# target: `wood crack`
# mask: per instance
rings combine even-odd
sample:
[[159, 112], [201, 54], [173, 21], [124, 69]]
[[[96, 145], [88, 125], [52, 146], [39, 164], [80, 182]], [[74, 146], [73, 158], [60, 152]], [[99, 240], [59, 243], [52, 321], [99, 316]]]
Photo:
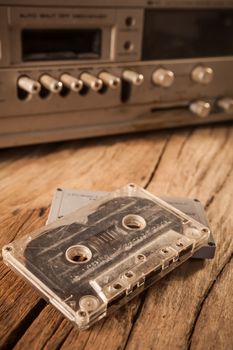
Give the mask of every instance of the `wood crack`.
[[141, 294], [138, 307], [136, 312], [132, 318], [132, 324], [126, 339], [123, 347], [121, 348], [124, 350], [126, 349], [129, 341], [131, 337], [131, 336], [134, 326], [139, 318], [144, 304], [146, 299], [147, 294], [149, 289], [147, 289]]
[[[225, 136], [223, 140], [219, 146], [219, 148], [223, 153], [224, 151], [224, 147], [226, 147], [229, 137], [230, 139], [230, 134], [227, 130]], [[204, 179], [208, 173], [209, 172], [209, 168], [208, 165], [202, 173], [197, 180], [198, 180], [198, 183], [201, 183]], [[214, 163], [215, 160], [218, 156], [218, 152], [215, 152], [211, 158], [209, 158], [209, 163], [210, 165]], [[196, 169], [198, 169], [199, 168], [202, 161], [202, 159], [200, 158], [196, 165]]]
[[197, 305], [197, 309], [195, 317], [192, 324], [191, 328], [189, 332], [187, 343], [187, 350], [190, 350], [191, 348], [192, 342], [192, 338], [199, 318], [204, 305], [212, 290], [216, 283], [219, 279], [224, 271], [224, 270], [229, 263], [230, 263], [233, 256], [233, 254], [231, 254], [222, 267], [215, 278], [214, 278], [212, 282], [209, 286], [203, 298], [199, 304]]
[[13, 348], [24, 334], [27, 330], [31, 324], [38, 316], [40, 314], [47, 304], [45, 300], [41, 299], [34, 305], [34, 306], [30, 311], [22, 320], [15, 329], [12, 329], [12, 331], [9, 335], [3, 347], [2, 346], [2, 350], [8, 350], [13, 349]]
[[148, 179], [148, 180], [144, 186], [144, 189], [147, 189], [152, 181], [160, 164], [167, 147], [170, 140], [173, 134], [171, 133], [168, 137], [166, 141], [163, 146], [162, 150], [157, 161], [156, 162], [152, 171]]
[[45, 214], [48, 209], [48, 205], [47, 207], [40, 207], [39, 210], [39, 217], [41, 217]]
[[82, 349], [83, 350], [85, 350], [86, 347], [91, 335], [91, 333], [89, 333], [89, 334]]
[[207, 201], [204, 207], [206, 211], [208, 208], [209, 210], [209, 208], [213, 202], [215, 198], [220, 192], [221, 191], [228, 180], [232, 172], [233, 168], [233, 167], [232, 167], [224, 178], [222, 182], [218, 187]]
[[10, 243], [15, 240], [16, 237], [21, 230], [25, 224], [31, 217], [35, 211], [37, 209], [34, 209], [30, 210], [30, 211], [28, 215], [26, 215], [26, 217], [21, 224], [17, 230], [16, 230], [14, 235], [8, 243]]
[[[7, 270], [6, 270], [4, 274], [0, 277], [0, 281], [5, 279], [5, 277], [12, 271], [9, 269]], [[2, 258], [2, 257], [1, 256], [1, 258]]]
[[191, 129], [188, 133], [181, 146], [177, 154], [176, 158], [179, 159], [182, 153], [184, 148], [185, 148], [185, 146], [189, 141], [191, 137], [191, 136], [195, 130], [195, 128]]
[[[61, 349], [61, 348], [65, 342], [71, 332], [73, 328], [73, 325], [68, 332], [56, 347], [55, 349], [57, 349], [55, 350]], [[44, 346], [45, 349], [47, 349], [47, 345], [48, 341], [46, 341], [46, 344]], [[64, 320], [63, 320], [59, 323], [61, 324]], [[50, 336], [52, 337], [55, 332]], [[58, 326], [57, 329], [59, 328]]]

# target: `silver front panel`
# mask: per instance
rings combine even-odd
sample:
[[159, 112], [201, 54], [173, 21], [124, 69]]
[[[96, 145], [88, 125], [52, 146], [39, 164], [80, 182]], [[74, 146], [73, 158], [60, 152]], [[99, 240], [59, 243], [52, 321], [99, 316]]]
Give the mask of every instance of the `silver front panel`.
[[[54, 6], [48, 2], [48, 7], [38, 6], [36, 2], [13, 1], [15, 6], [9, 6], [0, 0], [0, 147], [23, 144], [125, 132], [220, 121], [225, 120], [232, 120], [232, 113], [228, 113], [219, 107], [218, 101], [222, 98], [233, 98], [233, 57], [214, 57], [142, 61], [143, 27], [145, 8], [169, 8], [172, 4], [179, 9], [183, 3], [183, 8], [199, 8], [204, 5], [199, 1], [181, 1], [157, 2], [136, 1], [132, 4], [100, 2], [86, 1], [86, 8], [80, 1], [78, 6], [71, 1], [67, 2], [66, 8], [63, 1]], [[22, 37], [23, 30], [44, 30], [42, 29], [63, 31], [76, 29], [101, 31], [101, 46], [98, 58], [83, 59], [29, 60], [25, 59], [23, 50]], [[42, 88], [40, 93], [22, 93], [18, 86], [19, 77], [26, 77], [41, 83], [41, 77], [46, 74], [58, 81], [64, 73], [79, 80], [83, 73], [89, 73], [97, 79], [102, 72], [110, 73], [121, 81], [115, 90], [106, 85], [99, 92], [89, 88], [79, 92], [63, 90], [57, 93], [44, 93]], [[192, 73], [198, 65], [213, 70], [213, 79], [207, 84], [194, 82]], [[172, 73], [175, 81], [167, 88], [155, 84], [154, 73], [161, 68]], [[205, 101], [211, 105], [210, 114], [204, 118], [199, 117], [190, 111], [190, 105], [197, 100]], [[142, 76], [144, 80], [142, 84], [126, 83], [124, 76], [126, 69]], [[214, 3], [205, 1], [205, 8], [224, 7], [233, 7], [233, 1]]]

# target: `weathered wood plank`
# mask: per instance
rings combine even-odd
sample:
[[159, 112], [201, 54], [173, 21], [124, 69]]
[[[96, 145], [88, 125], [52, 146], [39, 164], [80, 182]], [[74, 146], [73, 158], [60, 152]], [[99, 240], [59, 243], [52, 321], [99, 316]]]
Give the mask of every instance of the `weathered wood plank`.
[[211, 292], [207, 296], [205, 300], [195, 327], [191, 340], [191, 350], [206, 349], [233, 349], [233, 339], [232, 335], [233, 325], [233, 303], [232, 305], [233, 297], [233, 261], [231, 256], [231, 260], [227, 263], [216, 281], [213, 285]]
[[[91, 330], [79, 332], [76, 328], [72, 326], [70, 322], [62, 318], [58, 311], [55, 311], [49, 304], [35, 320], [24, 335], [17, 344], [14, 349], [22, 349], [25, 344], [30, 344], [33, 348], [40, 349], [44, 347], [47, 349], [56, 349], [62, 347], [69, 349], [76, 347], [79, 349], [103, 349], [105, 348], [118, 349], [127, 337], [130, 330], [133, 316], [136, 312], [137, 306], [137, 298], [131, 304], [131, 308], [124, 307], [113, 315], [99, 322], [93, 326]], [[46, 330], [43, 326], [46, 319]]]
[[[68, 349], [75, 348], [85, 349], [100, 348], [123, 349], [124, 347], [136, 349], [158, 349], [162, 348], [185, 349], [192, 340], [194, 323], [197, 322], [202, 304], [214, 280], [223, 267], [233, 250], [230, 233], [233, 225], [224, 219], [230, 216], [232, 190], [233, 140], [233, 128], [223, 126], [218, 128], [188, 129], [174, 132], [170, 138], [171, 133], [151, 133], [138, 136], [120, 137], [118, 143], [108, 138], [101, 141], [99, 146], [98, 141], [87, 141], [87, 143], [70, 143], [61, 147], [51, 154], [35, 155], [35, 159], [25, 159], [18, 171], [17, 166], [9, 181], [16, 188], [17, 198], [12, 198], [13, 192], [9, 193], [4, 185], [6, 200], [6, 219], [10, 223], [14, 216], [9, 216], [9, 209], [13, 213], [21, 201], [25, 210], [33, 206], [37, 208], [48, 206], [53, 188], [60, 186], [88, 188], [103, 190], [111, 190], [132, 181], [147, 187], [157, 194], [198, 197], [205, 203], [217, 238], [218, 248], [216, 259], [203, 265], [201, 262], [188, 262], [151, 288], [144, 297], [137, 298], [129, 305], [121, 309], [111, 317], [100, 322], [89, 331], [79, 332], [48, 304], [31, 324], [16, 345], [19, 350], [25, 348], [25, 344], [30, 344], [30, 348], [40, 349], [44, 347], [49, 349], [62, 348]], [[26, 193], [18, 194], [20, 187], [28, 183]], [[64, 163], [64, 172], [60, 169]], [[3, 177], [5, 183], [7, 171]], [[222, 240], [222, 231], [226, 239]], [[46, 170], [49, 163], [50, 171]], [[37, 202], [33, 199], [37, 195]], [[7, 162], [7, 167], [12, 165]]]
[[155, 193], [160, 194], [167, 194], [177, 196], [187, 196], [200, 199], [203, 203], [207, 203], [213, 195], [221, 189], [232, 168], [233, 162], [233, 131], [232, 127], [227, 127], [198, 128], [193, 130], [188, 134], [183, 135], [182, 131], [173, 134], [164, 154], [161, 160], [159, 168], [154, 177], [150, 185], [149, 189]]
[[[217, 231], [217, 239], [220, 246], [216, 260], [205, 264], [201, 262], [189, 262], [162, 281], [150, 289], [144, 303], [137, 309], [138, 313], [131, 315], [136, 319], [132, 319], [133, 327], [126, 339], [122, 340], [118, 347], [123, 348], [126, 342], [127, 348], [140, 349], [187, 348], [189, 340], [189, 333], [200, 303], [219, 270], [232, 251], [231, 239], [229, 226], [226, 222], [223, 229], [227, 231], [226, 245], [228, 244], [228, 250], [221, 249], [222, 242], [219, 231]], [[202, 194], [203, 200], [207, 202], [209, 197], [219, 193], [220, 198], [226, 198], [228, 193], [232, 191], [232, 181], [228, 175], [232, 169], [232, 159], [231, 155], [232, 145], [232, 134], [225, 130], [214, 130], [215, 134], [210, 140], [206, 129], [195, 131], [191, 136], [191, 143], [185, 139], [187, 134], [174, 134], [167, 146], [154, 177], [149, 185], [149, 189], [159, 189], [160, 194], [164, 193], [184, 196], [191, 192], [194, 197], [196, 193]], [[213, 215], [216, 221], [212, 220], [214, 228], [218, 229], [218, 223], [221, 216], [226, 217], [230, 215], [229, 201], [223, 206], [218, 204], [219, 197], [215, 199], [216, 205]], [[184, 186], [170, 185], [169, 192], [165, 191], [164, 186], [158, 186], [156, 179], [161, 173], [161, 180], [164, 175], [168, 176], [166, 184], [171, 182], [175, 177], [177, 182], [183, 185], [186, 180], [192, 181], [195, 185]], [[209, 177], [206, 169], [210, 170], [213, 177], [216, 172], [216, 164], [211, 160], [217, 158], [217, 162], [222, 163], [223, 155], [225, 162], [224, 170], [215, 181], [209, 182]], [[71, 332], [63, 345], [64, 350], [76, 345], [76, 339]], [[199, 184], [200, 172], [199, 167], [201, 170], [202, 184], [203, 192], [199, 193]], [[214, 153], [210, 152], [210, 160], [208, 158], [209, 148], [214, 149]], [[224, 192], [221, 192], [222, 185], [225, 181]], [[193, 146], [196, 153], [191, 157]], [[180, 161], [176, 162], [177, 155], [181, 157]], [[110, 340], [105, 346], [111, 346]], [[194, 170], [189, 164], [194, 164]], [[89, 347], [89, 341], [84, 347]], [[206, 178], [202, 175], [206, 171]], [[95, 345], [98, 349], [98, 340]], [[185, 146], [187, 152], [183, 151]], [[179, 173], [179, 163], [181, 168]]]
[[[34, 327], [31, 326], [27, 329], [26, 334], [21, 337], [14, 348], [15, 349], [23, 349], [26, 343], [28, 348], [33, 349], [41, 349], [45, 347], [49, 349], [54, 349], [58, 347], [63, 341], [67, 334], [71, 331], [73, 327], [71, 323], [65, 319], [63, 317], [57, 310], [50, 305], [47, 305], [33, 322]], [[52, 339], [52, 336], [56, 331], [59, 326], [60, 334], [59, 338]], [[52, 343], [52, 346], [48, 347], [48, 343]]]
[[138, 182], [143, 185], [149, 177], [164, 145], [171, 132], [163, 132], [159, 133], [151, 133], [136, 135], [124, 136], [65, 143], [60, 146], [54, 147], [54, 152], [50, 152], [50, 145], [46, 146], [29, 147], [28, 154], [24, 149], [14, 152], [22, 152], [22, 158], [15, 159], [14, 153], [9, 152], [9, 157], [13, 157], [13, 165], [7, 158], [8, 150], [0, 150], [0, 183], [1, 197], [3, 201], [1, 204], [1, 210], [8, 215], [10, 211], [20, 208], [35, 208], [48, 206], [51, 201], [51, 197], [55, 189], [60, 186], [70, 188], [75, 187], [79, 187], [91, 189], [112, 190], [125, 184], [130, 181]]
[[[190, 194], [203, 200], [207, 207], [207, 212], [213, 228], [218, 247], [215, 259], [202, 265], [202, 263], [191, 261], [174, 272], [150, 289], [139, 313], [127, 343], [127, 349], [186, 349], [189, 345], [193, 325], [211, 285], [233, 252], [232, 229], [232, 210], [231, 199], [233, 190], [232, 186], [233, 180], [233, 159], [232, 155], [233, 143], [232, 133], [227, 130], [222, 134], [216, 128], [211, 139], [205, 137], [200, 141], [200, 133], [194, 132], [191, 137], [193, 142], [183, 142], [183, 157], [179, 151], [175, 153], [171, 141], [168, 146], [154, 178], [149, 187], [150, 190], [165, 188], [165, 190], [176, 195], [179, 188], [182, 195]], [[167, 164], [174, 167], [174, 173], [167, 171]], [[226, 349], [223, 342], [218, 349]], [[179, 160], [174, 156], [179, 153], [181, 155]], [[200, 131], [205, 136], [207, 129]], [[189, 155], [187, 160], [183, 159], [187, 153]], [[166, 174], [166, 182], [165, 182], [162, 174]], [[183, 187], [178, 187], [178, 184], [183, 184]], [[197, 148], [200, 144], [201, 152]], [[219, 324], [219, 333], [222, 328]], [[192, 147], [196, 152], [191, 152]], [[222, 169], [221, 174], [218, 168]]]
[[[23, 281], [14, 274], [10, 272], [5, 274], [6, 268], [5, 271], [0, 271], [6, 276], [1, 280], [0, 303], [0, 311], [1, 329], [0, 348], [4, 348], [4, 345], [9, 349], [11, 345], [18, 339], [18, 332], [19, 328], [27, 328], [30, 323], [36, 316], [42, 307], [44, 307], [45, 301], [41, 302], [36, 292], [30, 288], [28, 288]], [[1, 263], [1, 270], [3, 266]]]
[[[17, 334], [18, 330], [27, 327], [26, 323], [30, 323], [36, 315], [39, 310], [45, 303], [41, 303], [38, 294], [4, 265], [1, 260], [0, 265], [1, 286], [0, 293], [0, 320], [1, 324], [0, 331], [0, 347], [7, 343], [8, 344], [14, 343], [15, 338], [17, 342]], [[7, 243], [12, 240], [18, 235], [22, 235], [31, 230], [43, 224], [45, 219], [41, 217], [40, 210], [25, 209], [20, 211], [20, 209], [13, 213], [13, 217], [3, 219], [1, 223], [1, 244]], [[30, 311], [34, 309], [34, 314]], [[48, 212], [44, 212], [45, 215]]]
[[[219, 220], [222, 215], [229, 217], [231, 212], [230, 202], [227, 205], [227, 209], [221, 206], [216, 197], [216, 203], [219, 215], [218, 218], [213, 218], [212, 222], [218, 247], [216, 256], [214, 260], [206, 262], [194, 261], [190, 261], [172, 273], [150, 289], [142, 306], [141, 311], [137, 318], [127, 344], [127, 350], [138, 349], [139, 342], [144, 349], [187, 349], [191, 339], [193, 326], [202, 306], [203, 301], [208, 293], [217, 276], [228, 260], [233, 251], [233, 243], [231, 235], [231, 230], [226, 221], [222, 222], [220, 230]], [[232, 182], [229, 180], [226, 189], [226, 193], [230, 190]], [[199, 336], [203, 336], [207, 327], [201, 330]], [[225, 349], [225, 344], [222, 343], [217, 349]], [[222, 234], [225, 231], [225, 237], [223, 243]], [[221, 332], [221, 326], [219, 323], [219, 335]], [[229, 331], [231, 327], [229, 323], [228, 330]]]

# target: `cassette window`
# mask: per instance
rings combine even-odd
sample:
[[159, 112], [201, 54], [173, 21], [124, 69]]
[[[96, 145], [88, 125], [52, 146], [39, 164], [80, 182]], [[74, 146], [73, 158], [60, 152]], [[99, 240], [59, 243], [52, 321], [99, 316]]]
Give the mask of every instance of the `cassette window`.
[[55, 306], [81, 329], [87, 328], [95, 322], [122, 305], [187, 259], [208, 242], [210, 229], [134, 184], [131, 184], [121, 189], [91, 203], [75, 212], [3, 248], [3, 257], [6, 263], [29, 281]]
[[101, 58], [101, 43], [102, 31], [99, 29], [24, 29], [21, 36], [22, 44], [22, 55], [23, 61], [41, 61], [79, 59], [97, 59]]

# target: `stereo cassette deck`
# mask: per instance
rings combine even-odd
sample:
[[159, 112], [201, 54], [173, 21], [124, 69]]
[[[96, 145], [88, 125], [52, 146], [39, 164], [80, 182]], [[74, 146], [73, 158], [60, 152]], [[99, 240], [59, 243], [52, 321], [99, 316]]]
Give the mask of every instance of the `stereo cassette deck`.
[[0, 147], [4, 147], [93, 136], [206, 123], [233, 120], [233, 0], [222, 1], [200, 0], [136, 0], [129, 3], [124, 1], [52, 1], [0, 0]]

